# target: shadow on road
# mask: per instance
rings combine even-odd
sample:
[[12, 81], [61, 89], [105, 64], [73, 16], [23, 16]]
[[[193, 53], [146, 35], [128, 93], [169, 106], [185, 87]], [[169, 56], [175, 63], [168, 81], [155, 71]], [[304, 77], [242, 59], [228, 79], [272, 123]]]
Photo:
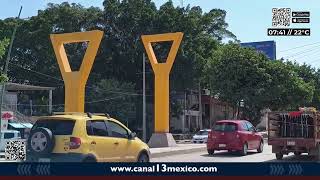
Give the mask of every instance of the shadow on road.
[[[205, 154], [204, 154], [200, 156], [207, 157], [220, 157], [224, 158], [223, 157], [227, 158], [234, 157], [241, 157], [241, 155], [237, 152], [220, 151], [219, 151], [217, 153], [216, 151], [213, 155]], [[250, 152], [250, 150], [246, 156], [254, 155], [258, 153], [256, 152], [252, 152], [254, 151]]]
[[314, 162], [318, 161], [314, 158], [315, 157], [309, 156], [307, 154], [303, 154], [299, 156], [291, 155], [287, 155], [289, 156], [284, 155], [283, 159], [281, 160], [274, 159], [266, 161], [263, 162]]

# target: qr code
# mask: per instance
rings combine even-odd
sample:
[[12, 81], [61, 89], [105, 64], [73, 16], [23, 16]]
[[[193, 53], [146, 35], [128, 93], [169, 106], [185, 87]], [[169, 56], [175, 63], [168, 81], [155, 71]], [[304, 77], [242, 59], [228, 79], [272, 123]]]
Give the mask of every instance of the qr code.
[[5, 159], [9, 161], [25, 161], [26, 159], [26, 142], [22, 140], [11, 140], [13, 141], [8, 141], [6, 142], [5, 151]]
[[290, 26], [291, 16], [291, 8], [273, 8], [272, 11], [272, 25], [273, 27], [282, 26]]

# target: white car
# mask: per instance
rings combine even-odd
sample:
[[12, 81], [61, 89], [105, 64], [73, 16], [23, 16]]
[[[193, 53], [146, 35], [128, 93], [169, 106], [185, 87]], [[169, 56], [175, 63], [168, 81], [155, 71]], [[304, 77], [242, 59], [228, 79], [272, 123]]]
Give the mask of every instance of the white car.
[[212, 130], [208, 129], [203, 129], [205, 130], [201, 130], [199, 131], [194, 135], [192, 139], [192, 143], [207, 143], [208, 135], [208, 133]]
[[0, 140], [0, 151], [5, 151], [5, 149], [7, 141], [15, 140], [17, 139], [21, 139], [21, 136], [19, 131], [13, 130], [3, 130], [5, 131], [1, 131]]

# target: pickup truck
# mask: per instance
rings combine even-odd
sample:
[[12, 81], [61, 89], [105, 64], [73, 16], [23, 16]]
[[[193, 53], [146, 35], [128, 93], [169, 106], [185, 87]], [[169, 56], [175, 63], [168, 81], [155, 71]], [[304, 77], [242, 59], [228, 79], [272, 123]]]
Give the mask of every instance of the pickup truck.
[[320, 161], [320, 113], [317, 111], [296, 111], [292, 112], [268, 112], [268, 144], [272, 146], [272, 152], [275, 153], [277, 159], [280, 160], [283, 158], [283, 155], [288, 155], [289, 153], [293, 153], [297, 156], [301, 155], [301, 153], [308, 153], [309, 156], [313, 156], [316, 160]]

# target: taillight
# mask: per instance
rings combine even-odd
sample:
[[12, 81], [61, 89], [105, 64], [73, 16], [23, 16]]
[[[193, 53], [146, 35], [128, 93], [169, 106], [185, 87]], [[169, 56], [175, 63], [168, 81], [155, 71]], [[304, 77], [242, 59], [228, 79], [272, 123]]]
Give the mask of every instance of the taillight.
[[70, 137], [69, 149], [76, 149], [80, 147], [81, 143], [81, 139], [77, 137]]

